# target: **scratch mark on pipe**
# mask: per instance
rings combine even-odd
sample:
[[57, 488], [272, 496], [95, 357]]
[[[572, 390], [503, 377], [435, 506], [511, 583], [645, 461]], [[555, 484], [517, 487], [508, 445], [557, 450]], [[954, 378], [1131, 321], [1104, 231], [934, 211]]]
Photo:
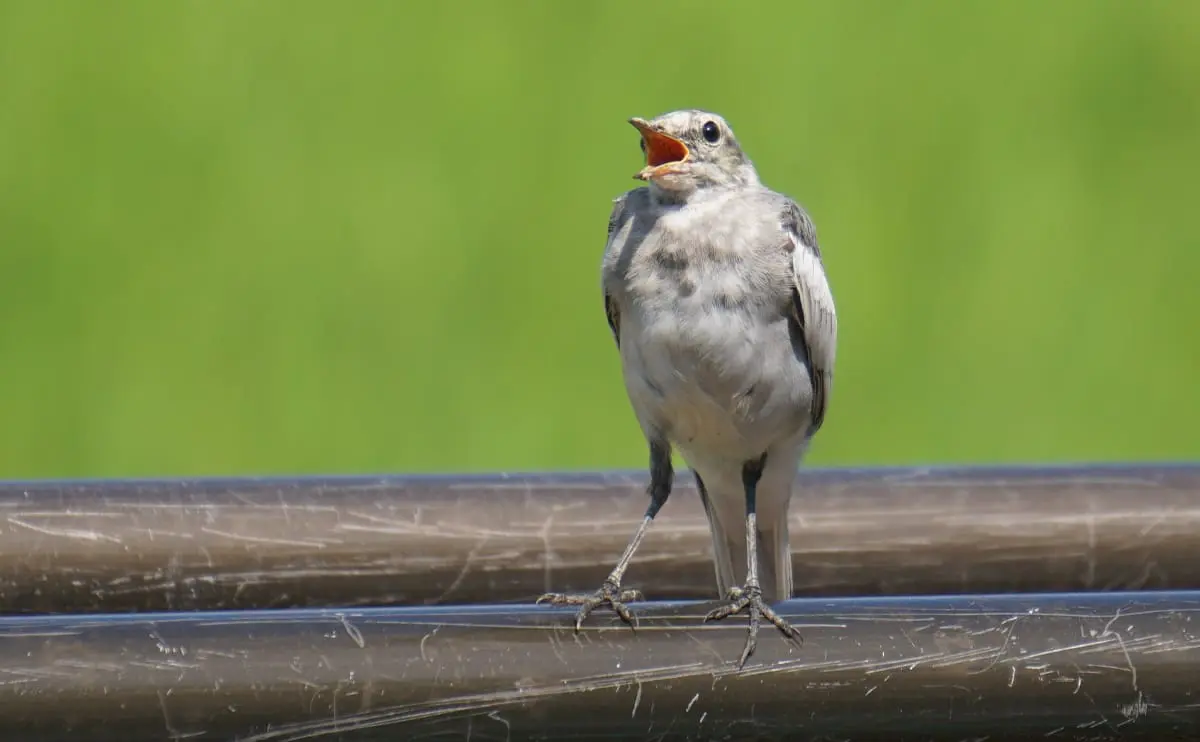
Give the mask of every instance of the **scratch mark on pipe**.
[[[297, 540], [244, 535], [211, 528], [203, 525], [200, 529], [206, 533], [231, 539], [241, 541], [279, 546], [289, 546], [324, 549], [329, 545], [326, 541]], [[343, 543], [339, 540], [333, 540], [328, 543]]]
[[27, 529], [31, 531], [45, 535], [89, 541], [104, 541], [116, 544], [123, 543], [120, 538], [101, 533], [97, 531], [71, 528], [55, 528], [29, 523], [16, 516], [8, 516], [7, 520], [10, 524]]
[[511, 723], [503, 718], [499, 714], [499, 710], [495, 710], [487, 714], [487, 717], [505, 725], [506, 729], [506, 742], [511, 742]]
[[1120, 713], [1127, 718], [1122, 722], [1117, 726], [1123, 726], [1149, 714], [1150, 705], [1146, 700], [1142, 693], [1139, 692], [1136, 699], [1131, 704], [1122, 705], [1119, 709]]
[[553, 653], [563, 666], [568, 666], [568, 663], [561, 650], [561, 641], [558, 632], [549, 632], [547, 637]]
[[169, 715], [165, 696], [170, 694], [169, 690], [165, 693], [161, 690], [156, 691], [164, 721], [165, 729], [170, 739], [175, 740], [179, 740], [197, 737], [201, 737], [205, 735], [205, 731], [202, 730], [193, 732], [182, 732], [175, 728], [172, 723]]
[[468, 553], [460, 571], [455, 578], [442, 594], [428, 601], [427, 604], [437, 604], [442, 602], [458, 588], [465, 579], [484, 547], [488, 542], [490, 537], [484, 534]]
[[365, 647], [365, 641], [359, 629], [351, 623], [344, 613], [339, 613], [335, 615], [341, 623], [347, 634], [355, 643], [360, 649]]
[[20, 639], [50, 637], [78, 636], [83, 632], [75, 631], [63, 630], [65, 631], [35, 631], [27, 632], [17, 631], [0, 633], [0, 639]]
[[1126, 660], [1131, 677], [1131, 684], [1134, 691], [1140, 695], [1137, 671], [1127, 648], [1123, 637], [1119, 631], [1113, 631], [1111, 627], [1121, 616], [1121, 609], [1118, 608], [1113, 617], [1105, 626], [1100, 633], [1098, 638], [1104, 638], [1110, 636], [1115, 637]]

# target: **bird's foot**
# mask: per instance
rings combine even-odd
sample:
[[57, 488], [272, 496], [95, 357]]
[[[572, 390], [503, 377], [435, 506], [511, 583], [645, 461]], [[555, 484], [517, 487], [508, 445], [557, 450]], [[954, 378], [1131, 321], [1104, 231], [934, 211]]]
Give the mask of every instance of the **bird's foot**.
[[589, 594], [576, 594], [548, 593], [541, 596], [536, 602], [554, 605], [580, 605], [579, 610], [576, 615], [575, 632], [579, 632], [584, 621], [594, 610], [602, 606], [609, 606], [632, 629], [636, 630], [637, 620], [626, 604], [643, 599], [642, 592], [632, 589], [622, 589], [619, 583], [607, 579], [599, 590]]
[[763, 600], [761, 587], [756, 584], [749, 584], [744, 587], [731, 589], [727, 597], [729, 602], [708, 613], [705, 618], [705, 622], [721, 620], [730, 616], [746, 612], [749, 620], [749, 630], [745, 646], [737, 666], [739, 670], [743, 668], [746, 661], [755, 651], [759, 627], [761, 619], [765, 619], [774, 625], [789, 639], [798, 644], [802, 643], [802, 639], [798, 631], [779, 615]]

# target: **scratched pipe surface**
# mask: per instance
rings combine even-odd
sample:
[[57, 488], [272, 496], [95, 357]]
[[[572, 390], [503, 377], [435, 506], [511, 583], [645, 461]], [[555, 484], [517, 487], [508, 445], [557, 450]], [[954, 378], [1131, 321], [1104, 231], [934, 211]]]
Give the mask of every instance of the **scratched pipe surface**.
[[568, 611], [542, 606], [427, 607], [84, 616], [0, 617], [0, 725], [6, 739], [114, 741], [163, 739], [268, 741], [307, 740], [649, 740], [718, 739], [860, 741], [1195, 740], [1200, 731], [1200, 592], [1109, 593], [792, 600], [782, 610], [803, 633], [806, 643], [797, 649], [772, 630], [763, 633], [758, 652], [740, 675], [731, 667], [743, 644], [746, 624], [702, 625], [705, 603], [646, 603], [637, 635], [602, 615], [575, 638]]
[[[0, 483], [0, 613], [222, 609], [526, 602], [547, 590], [593, 589], [599, 585], [641, 518], [646, 502], [643, 472], [575, 475], [262, 479]], [[804, 470], [795, 496], [791, 525], [797, 594], [813, 596], [1200, 588], [1200, 465], [1055, 468]], [[715, 595], [709, 532], [690, 476], [680, 475], [677, 491], [658, 518], [625, 581], [655, 599], [707, 599]]]

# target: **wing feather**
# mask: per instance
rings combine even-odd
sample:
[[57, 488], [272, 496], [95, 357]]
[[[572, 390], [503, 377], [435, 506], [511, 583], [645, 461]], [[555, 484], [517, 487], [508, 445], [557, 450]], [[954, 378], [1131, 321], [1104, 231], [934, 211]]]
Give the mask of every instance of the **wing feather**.
[[[628, 194], [624, 194], [614, 200], [608, 223], [606, 253], [611, 247], [612, 239], [625, 221], [625, 204]], [[615, 342], [620, 348], [620, 318], [619, 307], [608, 292], [604, 291], [604, 303], [607, 320]]]
[[812, 423], [809, 432], [810, 437], [823, 425], [832, 384], [836, 352], [837, 322], [833, 296], [824, 268], [813, 222], [798, 204], [788, 199], [782, 217], [783, 228], [788, 237], [793, 285], [792, 303], [793, 319], [799, 326], [807, 350], [813, 387]]

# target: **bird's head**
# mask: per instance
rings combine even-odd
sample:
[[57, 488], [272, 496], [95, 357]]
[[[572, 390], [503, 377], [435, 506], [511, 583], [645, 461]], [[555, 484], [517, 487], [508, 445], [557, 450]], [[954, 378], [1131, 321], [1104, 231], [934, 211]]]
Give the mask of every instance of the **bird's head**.
[[742, 150], [727, 122], [719, 115], [706, 111], [691, 109], [670, 112], [648, 120], [635, 117], [629, 120], [642, 136], [641, 145], [647, 165], [634, 176], [663, 191], [684, 195], [705, 188], [757, 184], [758, 177], [752, 163]]

